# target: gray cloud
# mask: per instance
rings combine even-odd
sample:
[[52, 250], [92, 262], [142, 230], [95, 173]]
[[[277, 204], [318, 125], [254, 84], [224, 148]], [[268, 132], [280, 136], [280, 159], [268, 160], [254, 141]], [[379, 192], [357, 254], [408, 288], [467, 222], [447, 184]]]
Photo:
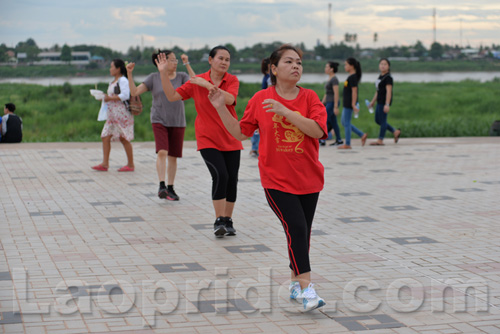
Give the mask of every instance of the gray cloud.
[[[327, 25], [327, 6], [330, 1], [320, 0], [301, 1], [297, 0], [252, 1], [206, 0], [174, 1], [155, 0], [145, 3], [129, 0], [114, 2], [98, 0], [76, 1], [50, 0], [42, 2], [33, 0], [1, 0], [0, 5], [0, 43], [13, 44], [31, 37], [42, 47], [49, 47], [55, 44], [97, 44], [124, 51], [130, 46], [140, 45], [140, 36], [146, 36], [147, 45], [160, 46], [171, 46], [175, 44], [185, 48], [232, 42], [237, 48], [261, 42], [267, 43], [277, 40], [296, 43], [303, 42], [309, 47], [315, 46], [317, 38], [326, 43]], [[430, 42], [430, 32], [414, 23], [430, 16], [434, 5], [438, 7], [438, 26], [442, 33], [446, 29], [439, 25], [447, 19], [463, 16], [471, 43], [489, 41], [500, 42], [496, 32], [500, 29], [498, 20], [493, 18], [486, 22], [491, 26], [491, 31], [484, 29], [485, 18], [489, 16], [500, 16], [500, 7], [495, 0], [483, 0], [472, 3], [443, 0], [438, 4], [430, 0], [423, 0], [417, 3], [405, 0], [396, 3], [392, 0], [354, 0], [347, 2], [332, 2], [335, 42], [339, 42], [345, 32], [358, 32], [361, 45], [372, 46], [371, 37], [374, 31], [381, 32], [380, 44], [409, 43], [419, 40]], [[397, 22], [406, 22], [408, 26], [396, 28], [385, 23], [391, 19], [401, 19]], [[450, 35], [442, 34], [443, 39], [454, 39], [451, 26]], [[141, 8], [146, 10], [136, 14]]]

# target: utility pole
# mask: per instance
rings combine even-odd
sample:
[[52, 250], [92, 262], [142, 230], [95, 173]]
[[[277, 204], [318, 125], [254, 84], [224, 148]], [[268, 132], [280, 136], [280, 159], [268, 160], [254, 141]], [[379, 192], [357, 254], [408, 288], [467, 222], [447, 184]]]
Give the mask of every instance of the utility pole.
[[462, 39], [463, 35], [462, 34], [462, 19], [460, 19], [460, 47], [463, 48], [463, 44]]
[[328, 5], [328, 30], [327, 34], [328, 34], [327, 38], [328, 44], [330, 47], [333, 37], [331, 31], [331, 22], [332, 24], [331, 17], [331, 12], [332, 6], [330, 2]]
[[435, 44], [437, 40], [436, 37], [436, 8], [433, 8], [433, 41]]

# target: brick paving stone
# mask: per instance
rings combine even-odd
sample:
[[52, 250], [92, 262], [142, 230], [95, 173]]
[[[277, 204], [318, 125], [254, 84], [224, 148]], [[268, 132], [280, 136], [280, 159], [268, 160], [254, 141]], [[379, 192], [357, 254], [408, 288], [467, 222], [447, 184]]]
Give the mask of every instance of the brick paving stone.
[[[327, 146], [320, 148], [320, 159], [325, 167], [325, 188], [321, 193], [314, 222], [310, 252], [313, 278], [318, 292], [328, 302], [323, 310], [305, 314], [298, 312], [300, 305], [289, 301], [287, 287], [290, 276], [284, 233], [281, 225], [268, 206], [259, 179], [257, 161], [242, 153], [238, 193], [233, 219], [238, 233], [235, 237], [215, 239], [212, 232], [214, 218], [210, 196], [211, 177], [193, 142], [186, 142], [182, 158], [178, 163], [176, 190], [181, 198], [177, 203], [158, 199], [154, 143], [133, 143], [137, 170], [133, 173], [117, 173], [124, 152], [112, 149], [110, 172], [100, 173], [90, 169], [102, 153], [100, 143], [58, 143], [24, 144], [2, 147], [0, 160], [2, 191], [0, 197], [0, 256], [0, 314], [0, 331], [35, 333], [112, 332], [121, 333], [301, 333], [356, 333], [353, 322], [350, 330], [334, 319], [362, 316], [368, 318], [359, 322], [372, 333], [499, 333], [500, 313], [500, 232], [497, 228], [500, 175], [498, 153], [500, 141], [496, 138], [404, 138], [396, 145], [391, 143], [383, 147], [360, 147], [355, 139], [353, 152], [341, 152]], [[88, 313], [59, 314], [60, 304], [72, 297], [81, 306], [90, 308]], [[368, 301], [379, 302], [378, 308], [361, 314], [354, 311]], [[49, 314], [29, 314], [30, 306], [50, 305]], [[146, 315], [161, 310], [163, 304], [168, 314], [155, 313], [156, 325], [151, 329]], [[143, 285], [150, 281], [158, 283], [155, 295]], [[414, 312], [404, 312], [411, 302], [422, 303]], [[24, 270], [29, 274], [26, 281], [14, 274]], [[8, 315], [20, 311], [18, 318]], [[123, 289], [109, 289], [117, 284]]]

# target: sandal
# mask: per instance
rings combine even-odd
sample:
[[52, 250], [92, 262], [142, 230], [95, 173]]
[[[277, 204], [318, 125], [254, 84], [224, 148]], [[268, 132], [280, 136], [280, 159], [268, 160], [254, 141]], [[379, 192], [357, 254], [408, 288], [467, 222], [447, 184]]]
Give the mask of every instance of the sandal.
[[371, 146], [383, 146], [386, 144], [377, 141], [375, 142], [370, 143]]
[[353, 148], [349, 145], [344, 144], [344, 145], [339, 146], [338, 149], [351, 149]]
[[118, 172], [133, 172], [134, 170], [133, 166], [132, 168], [126, 165], [127, 166], [124, 166], [119, 169], [118, 168]]
[[368, 136], [368, 135], [366, 132], [361, 138], [361, 142], [362, 146], [364, 146], [366, 142], [366, 140]]
[[105, 167], [100, 164], [99, 164], [95, 166], [90, 167], [93, 169], [99, 171], [108, 171], [108, 167]]
[[397, 129], [394, 134], [394, 140], [397, 145], [401, 132], [401, 130], [399, 129]]

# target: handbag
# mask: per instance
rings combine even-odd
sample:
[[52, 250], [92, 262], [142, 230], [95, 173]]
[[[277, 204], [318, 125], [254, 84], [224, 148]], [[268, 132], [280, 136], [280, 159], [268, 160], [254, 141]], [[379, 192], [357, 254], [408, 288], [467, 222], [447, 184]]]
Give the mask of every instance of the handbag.
[[[141, 100], [140, 96], [130, 96], [130, 99], [122, 102], [124, 103], [126, 108], [133, 116], [137, 116], [141, 114], [143, 110], [142, 100]], [[114, 94], [118, 96], [121, 92], [118, 82], [114, 88]]]

